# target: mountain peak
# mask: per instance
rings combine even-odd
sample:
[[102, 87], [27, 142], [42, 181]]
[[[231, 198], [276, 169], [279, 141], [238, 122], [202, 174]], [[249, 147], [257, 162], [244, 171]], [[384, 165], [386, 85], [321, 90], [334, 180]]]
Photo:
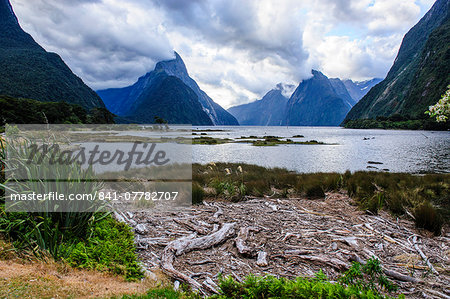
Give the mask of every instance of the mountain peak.
[[185, 76], [189, 76], [188, 73], [187, 69], [180, 55], [175, 51], [174, 52], [175, 58], [173, 59], [162, 61], [157, 63], [155, 69], [155, 71], [165, 71], [168, 75], [177, 76], [175, 77]]
[[312, 75], [316, 78], [321, 78], [326, 77], [322, 72], [312, 69], [311, 71]]

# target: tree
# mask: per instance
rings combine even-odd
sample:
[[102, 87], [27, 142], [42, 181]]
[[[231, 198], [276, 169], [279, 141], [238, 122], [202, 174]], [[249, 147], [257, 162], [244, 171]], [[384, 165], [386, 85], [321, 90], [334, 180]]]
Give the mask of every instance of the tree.
[[154, 119], [155, 123], [158, 124], [167, 124], [168, 122], [162, 118], [158, 117], [160, 116], [155, 116]]
[[450, 116], [450, 84], [446, 87], [448, 88], [446, 92], [442, 95], [441, 99], [434, 105], [429, 107], [429, 110], [424, 113], [431, 115], [429, 116], [431, 117], [436, 117], [436, 121], [439, 122], [446, 122]]

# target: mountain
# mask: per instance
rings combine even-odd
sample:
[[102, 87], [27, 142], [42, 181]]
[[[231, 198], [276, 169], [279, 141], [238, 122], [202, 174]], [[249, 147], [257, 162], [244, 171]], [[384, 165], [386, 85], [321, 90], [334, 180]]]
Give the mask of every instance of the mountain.
[[353, 107], [357, 102], [350, 94], [346, 86], [343, 82], [343, 81], [338, 78], [330, 78], [329, 80], [336, 93], [340, 98], [344, 100], [346, 104], [347, 104], [351, 107]]
[[[287, 106], [283, 125], [304, 126], [336, 126], [340, 124], [351, 107], [350, 101], [351, 97], [341, 89], [342, 85], [338, 83], [339, 89], [338, 91], [332, 86], [338, 84], [333, 82], [320, 72], [312, 70], [313, 77], [301, 82], [289, 100]], [[344, 93], [345, 98], [341, 98]]]
[[0, 94], [18, 98], [28, 98], [41, 101], [51, 101], [60, 102], [64, 101], [68, 103], [81, 105], [85, 108], [90, 109], [96, 107], [104, 108], [105, 107], [100, 97], [79, 78], [75, 75], [58, 55], [54, 53], [50, 53], [45, 50], [38, 44], [34, 40], [29, 34], [22, 30], [10, 4], [9, 0], [0, 0], [0, 67], [1, 71], [0, 82]]
[[276, 88], [269, 91], [262, 99], [246, 104], [235, 106], [228, 109], [228, 111], [238, 120], [241, 125], [278, 126], [276, 125], [281, 125], [284, 119], [285, 111], [288, 100], [289, 99], [282, 94], [291, 86], [286, 87], [279, 83]]
[[210, 118], [204, 111], [195, 92], [184, 84], [181, 80], [174, 76], [169, 76], [166, 74], [161, 74], [159, 80], [154, 85], [150, 86], [144, 90], [142, 95], [138, 98], [126, 116], [126, 118], [138, 123], [153, 123], [156, 116], [160, 117], [166, 120], [170, 123], [180, 124], [211, 125], [213, 124]]
[[378, 78], [374, 78], [374, 79], [363, 81], [353, 81], [349, 79], [342, 81], [351, 97], [355, 102], [355, 104], [369, 92], [371, 88], [379, 83], [384, 79]]
[[[180, 82], [184, 84], [187, 89], [186, 94], [190, 94], [190, 91], [193, 91], [201, 108], [211, 121], [207, 123], [202, 119], [197, 120], [192, 117], [192, 123], [198, 125], [203, 124], [226, 125], [239, 125], [236, 119], [229, 113], [211, 99], [205, 92], [200, 89], [198, 85], [189, 75], [185, 65], [181, 57], [175, 51], [175, 59], [158, 62], [153, 71], [138, 79], [136, 83], [129, 87], [101, 90], [97, 92], [105, 102], [106, 106], [114, 113], [120, 116], [128, 116], [137, 105], [137, 103], [145, 98], [146, 100], [154, 102], [154, 99], [148, 98], [152, 93], [147, 91], [152, 89], [161, 83], [161, 76], [169, 76], [178, 78]], [[176, 104], [176, 100], [160, 98], [161, 104], [165, 106], [165, 100]], [[178, 104], [182, 103], [180, 98]], [[153, 119], [146, 120], [153, 122]], [[161, 114], [159, 116], [164, 118]]]
[[[312, 70], [313, 77], [307, 80], [301, 82], [293, 94], [288, 99], [286, 92], [294, 86], [278, 84], [276, 88], [268, 92], [262, 99], [246, 104], [235, 106], [227, 110], [236, 117], [241, 125], [258, 125], [265, 126], [288, 125], [335, 126], [339, 125], [344, 118], [347, 112], [358, 102], [360, 94], [365, 93], [382, 79], [376, 79], [360, 82], [354, 82], [350, 80], [343, 81], [337, 78], [328, 78], [320, 72]], [[352, 92], [355, 98], [351, 96]]]
[[450, 35], [449, 14], [450, 0], [437, 0], [432, 7], [418, 23], [405, 35], [394, 63], [385, 79], [369, 91], [352, 109], [348, 114], [344, 122], [355, 119], [375, 118], [379, 116], [389, 116], [397, 114], [410, 118], [422, 118], [429, 105], [437, 102], [450, 82], [450, 49], [449, 45]]
[[137, 82], [131, 86], [123, 88], [110, 89], [98, 91], [109, 110], [131, 122], [144, 123], [153, 123], [156, 116], [164, 119], [171, 123], [182, 124], [205, 125], [214, 125], [209, 116], [205, 111], [198, 99], [197, 94], [178, 77], [171, 75], [166, 72], [162, 63], [158, 63], [153, 71], [139, 78]]

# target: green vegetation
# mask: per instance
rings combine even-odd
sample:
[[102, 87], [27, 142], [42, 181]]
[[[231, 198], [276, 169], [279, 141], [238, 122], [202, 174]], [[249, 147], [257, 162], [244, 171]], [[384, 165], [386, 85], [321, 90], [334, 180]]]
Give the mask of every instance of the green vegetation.
[[264, 138], [266, 139], [262, 140], [256, 140], [252, 141], [252, 145], [255, 146], [274, 146], [282, 144], [293, 144], [312, 145], [324, 145], [325, 143], [314, 140], [307, 141], [303, 141], [299, 142], [300, 141], [294, 141], [290, 139], [282, 140], [276, 137], [273, 137], [269, 136]]
[[3, 1], [0, 10], [0, 21], [2, 30], [0, 32], [0, 68], [2, 71], [0, 78], [1, 94], [7, 95], [18, 98], [29, 98], [45, 102], [49, 101], [56, 102], [65, 102], [73, 104], [77, 104], [85, 108], [90, 109], [97, 107], [105, 107], [99, 96], [91, 89], [78, 77], [74, 74], [64, 62], [59, 55], [45, 51], [41, 46], [37, 44], [31, 36], [22, 30], [7, 2]]
[[137, 261], [137, 256], [135, 252], [134, 237], [130, 227], [125, 224], [118, 222], [108, 215], [105, 218], [92, 224], [88, 229], [87, 238], [74, 240], [72, 245], [66, 246], [67, 254], [65, 260], [72, 266], [78, 268], [92, 269], [102, 271], [106, 271], [125, 276], [126, 278], [131, 280], [143, 277], [143, 272]]
[[149, 290], [146, 294], [142, 295], [127, 295], [120, 297], [123, 299], [167, 299], [190, 298], [201, 298], [201, 297], [191, 292], [188, 292], [176, 291], [171, 287], [166, 287], [164, 288], [160, 288]]
[[440, 123], [435, 120], [422, 117], [421, 119], [409, 119], [409, 117], [400, 115], [399, 114], [395, 114], [389, 117], [379, 116], [374, 119], [364, 119], [346, 120], [343, 124], [344, 128], [363, 129], [393, 129], [416, 130], [441, 130], [445, 131], [450, 129], [450, 125], [447, 123]]
[[207, 165], [193, 164], [193, 179], [196, 185], [201, 186], [204, 190], [203, 194], [197, 190], [194, 194], [201, 194], [199, 202], [206, 197], [214, 197], [227, 199], [231, 201], [238, 201], [243, 199], [247, 196], [261, 196], [294, 197], [299, 195], [311, 198], [324, 198], [323, 192], [346, 190], [349, 194], [361, 208], [375, 214], [380, 210], [384, 209], [396, 215], [402, 215], [408, 213], [414, 216], [416, 224], [419, 228], [424, 228], [439, 235], [443, 224], [450, 222], [450, 187], [449, 174], [436, 174], [418, 175], [397, 173], [369, 172], [323, 173], [299, 174], [281, 168], [270, 169], [253, 165], [226, 163], [212, 163]]
[[1, 109], [0, 122], [0, 126], [4, 126], [5, 123], [16, 124], [42, 124], [46, 123], [55, 124], [70, 124], [91, 123], [95, 124], [104, 123], [114, 123], [113, 116], [111, 113], [104, 108], [93, 108], [88, 112], [81, 106], [64, 102], [42, 102], [30, 99], [16, 98], [5, 96], [0, 96], [0, 105]]
[[[6, 212], [4, 200], [0, 205], [0, 234], [10, 240], [16, 251], [31, 251], [38, 257], [52, 256], [56, 260], [64, 260], [74, 267], [101, 270], [123, 275], [128, 279], [142, 278], [143, 274], [138, 264], [135, 252], [134, 237], [129, 227], [114, 220], [109, 214], [98, 212], [102, 207], [91, 202], [81, 201], [69, 201], [64, 207], [67, 212], [63, 211], [63, 204], [46, 206], [45, 212]], [[51, 170], [60, 174], [61, 179], [57, 179], [56, 184], [46, 183], [41, 179], [49, 176], [42, 175], [46, 170], [37, 163], [21, 164], [30, 178], [39, 178], [26, 183], [12, 181], [14, 190], [23, 193], [31, 191], [42, 194], [53, 192], [69, 194], [94, 194], [102, 187], [101, 183], [95, 182], [95, 176], [90, 168], [84, 170], [76, 163], [65, 165], [55, 164]], [[26, 141], [21, 141], [22, 146], [10, 147], [10, 151], [16, 151], [17, 161], [21, 161], [20, 157], [28, 157], [31, 150]], [[51, 158], [50, 152], [43, 157], [44, 162]], [[4, 165], [4, 151], [2, 151], [2, 165]], [[62, 182], [67, 178], [71, 178], [70, 182]], [[7, 163], [13, 163], [15, 159], [10, 159]], [[48, 204], [48, 200], [38, 204]], [[4, 182], [3, 176], [0, 182]], [[0, 187], [5, 188], [2, 183]]]
[[[253, 136], [245, 137], [244, 135], [237, 139], [241, 139], [243, 141], [238, 141], [236, 142], [243, 143], [250, 143], [254, 146], [274, 146], [282, 144], [290, 144], [317, 145], [321, 145], [325, 144], [325, 143], [314, 140], [306, 141], [292, 141], [294, 140], [288, 138], [284, 140], [281, 139], [284, 137], [272, 136], [265, 136], [261, 137]], [[305, 137], [302, 135], [296, 135], [292, 138], [300, 138]], [[247, 141], [246, 139], [253, 139]]]
[[[357, 263], [353, 263], [350, 269], [344, 273], [339, 277], [337, 282], [331, 282], [321, 270], [313, 278], [303, 277], [298, 277], [295, 279], [277, 278], [271, 275], [263, 276], [257, 276], [251, 275], [247, 276], [243, 282], [237, 282], [232, 276], [224, 277], [219, 277], [219, 285], [218, 294], [206, 298], [213, 299], [231, 299], [246, 298], [251, 299], [278, 298], [372, 298], [393, 298], [385, 294], [391, 294], [397, 290], [397, 286], [395, 285], [384, 276], [380, 263], [377, 259], [373, 258], [367, 261], [364, 265]], [[175, 291], [171, 288], [160, 288], [151, 290], [146, 295], [125, 296], [121, 298], [126, 299], [174, 298], [201, 298], [199, 295], [188, 290]], [[396, 298], [405, 298], [402, 294]]]
[[233, 142], [233, 140], [232, 139], [224, 138], [215, 138], [206, 136], [202, 136], [200, 137], [196, 137], [192, 139], [192, 144], [212, 145], [222, 144], [227, 143]]
[[340, 277], [337, 284], [329, 281], [325, 274], [321, 271], [313, 278], [299, 277], [293, 280], [271, 276], [258, 277], [251, 275], [246, 278], [242, 283], [235, 281], [231, 276], [220, 280], [219, 294], [211, 297], [219, 299], [236, 298], [389, 298], [382, 293], [396, 291], [396, 286], [391, 283], [382, 273], [381, 267], [377, 259], [371, 259], [363, 266], [358, 263], [354, 263], [351, 268]]

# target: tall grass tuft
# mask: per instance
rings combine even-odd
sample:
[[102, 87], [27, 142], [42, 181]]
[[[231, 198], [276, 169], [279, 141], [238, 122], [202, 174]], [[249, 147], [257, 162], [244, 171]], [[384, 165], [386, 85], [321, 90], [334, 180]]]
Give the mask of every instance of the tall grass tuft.
[[443, 222], [442, 217], [436, 208], [428, 201], [425, 201], [414, 209], [414, 214], [416, 225], [417, 227], [426, 229], [433, 232], [436, 235], [440, 235], [442, 230]]
[[[28, 247], [38, 254], [39, 250], [48, 252], [56, 259], [62, 257], [61, 244], [79, 238], [85, 237], [88, 228], [102, 206], [95, 204], [99, 201], [66, 201], [62, 204], [46, 201], [33, 202], [31, 207], [28, 202], [17, 202], [23, 206], [15, 206], [23, 210], [32, 212], [12, 213], [6, 213], [2, 205], [1, 211], [2, 215], [0, 222], [0, 232], [13, 240], [16, 247]], [[95, 175], [92, 169], [82, 169], [80, 165], [76, 163], [62, 165], [57, 163], [50, 168], [34, 163], [25, 163], [31, 152], [30, 141], [25, 139], [19, 141], [15, 144], [9, 144], [8, 149], [11, 158], [2, 164], [13, 169], [20, 169], [22, 173], [21, 179], [28, 178], [27, 182], [13, 177], [9, 179], [8, 186], [12, 191], [22, 194], [33, 192], [40, 194], [47, 194], [51, 191], [66, 194], [94, 194], [101, 189], [103, 183], [95, 181]], [[51, 177], [50, 172], [58, 173], [58, 178], [52, 181], [46, 181], [45, 178]], [[49, 160], [52, 152], [48, 152], [43, 158], [44, 166]]]

